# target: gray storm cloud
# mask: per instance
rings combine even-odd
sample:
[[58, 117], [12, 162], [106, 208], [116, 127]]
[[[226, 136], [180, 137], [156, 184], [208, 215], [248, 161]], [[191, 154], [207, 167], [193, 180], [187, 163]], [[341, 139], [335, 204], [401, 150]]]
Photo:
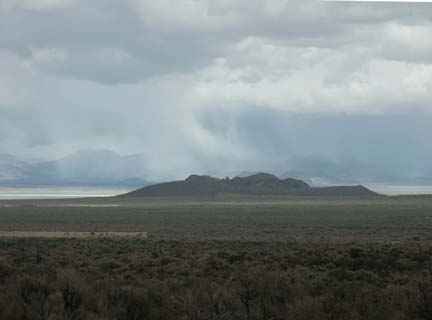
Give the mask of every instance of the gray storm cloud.
[[181, 177], [191, 172], [230, 172], [242, 170], [295, 171], [300, 159], [321, 159], [313, 162], [317, 168], [322, 161], [369, 164], [361, 168], [388, 168], [391, 172], [400, 171], [402, 176], [429, 176], [428, 165], [432, 156], [424, 147], [431, 135], [430, 129], [432, 92], [432, 46], [429, 40], [432, 29], [432, 4], [336, 3], [274, 0], [260, 1], [233, 0], [193, 1], [162, 1], [0, 0], [0, 152], [24, 158], [56, 159], [83, 149], [106, 149], [122, 154], [145, 154], [147, 176], [154, 180]]

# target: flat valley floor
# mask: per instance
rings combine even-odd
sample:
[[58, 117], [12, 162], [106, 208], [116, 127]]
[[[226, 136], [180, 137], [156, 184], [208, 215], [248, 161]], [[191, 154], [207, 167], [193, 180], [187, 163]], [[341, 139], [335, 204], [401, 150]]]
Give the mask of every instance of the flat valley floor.
[[122, 319], [259, 320], [305, 319], [333, 320], [432, 319], [432, 196], [357, 199], [270, 197], [217, 197], [205, 199], [124, 199], [118, 198], [61, 200], [1, 201], [0, 206], [0, 320], [87, 319]]
[[367, 199], [303, 198], [275, 197], [246, 198], [232, 197], [205, 199], [130, 199], [110, 198], [67, 200], [52, 200], [4, 201], [0, 202], [0, 237], [2, 232], [20, 231], [51, 232], [146, 232], [150, 240], [176, 240], [199, 241], [211, 240], [256, 241], [336, 241], [406, 241], [417, 239], [424, 241], [432, 240], [432, 197], [425, 196], [387, 197]]

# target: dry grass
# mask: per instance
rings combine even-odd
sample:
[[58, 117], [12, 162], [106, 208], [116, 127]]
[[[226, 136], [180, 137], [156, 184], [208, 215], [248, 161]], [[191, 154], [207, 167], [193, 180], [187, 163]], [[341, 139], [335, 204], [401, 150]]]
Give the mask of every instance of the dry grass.
[[0, 231], [0, 237], [3, 238], [78, 238], [82, 239], [101, 238], [147, 238], [147, 232], [55, 232], [33, 231]]

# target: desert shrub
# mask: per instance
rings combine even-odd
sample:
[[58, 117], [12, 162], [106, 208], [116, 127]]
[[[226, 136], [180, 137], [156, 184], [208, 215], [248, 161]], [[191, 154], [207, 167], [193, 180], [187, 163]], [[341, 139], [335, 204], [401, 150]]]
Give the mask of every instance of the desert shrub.
[[146, 288], [133, 288], [119, 288], [108, 290], [106, 294], [108, 314], [114, 319], [136, 320], [141, 319], [170, 319], [169, 313], [171, 309], [170, 305], [163, 300], [166, 298], [161, 295], [161, 289], [152, 287]]
[[[0, 319], [52, 320], [57, 319], [146, 319], [273, 320], [321, 319], [326, 320], [373, 319], [432, 319], [432, 278], [429, 258], [424, 258], [432, 253], [430, 245], [405, 243], [394, 245], [374, 243], [365, 244], [329, 243], [322, 244], [300, 242], [284, 243], [270, 242], [266, 243], [226, 241], [190, 242], [167, 241], [163, 242], [96, 239], [92, 241], [75, 240], [69, 241], [10, 241], [7, 246], [0, 246]], [[34, 254], [39, 251], [44, 258], [38, 262]]]
[[50, 295], [53, 293], [53, 289], [52, 284], [48, 283], [46, 279], [25, 278], [21, 280], [19, 287], [19, 293], [22, 300], [24, 304], [26, 312], [26, 316], [30, 319], [36, 319], [43, 320], [48, 319], [51, 312], [50, 308], [49, 299]]
[[59, 274], [56, 286], [61, 298], [63, 319], [70, 320], [81, 319], [85, 313], [85, 309], [92, 310], [92, 305], [94, 305], [94, 296], [89, 288], [87, 283], [83, 277], [79, 273], [74, 270], [62, 270]]
[[421, 279], [423, 281], [417, 283], [416, 286], [417, 300], [416, 298], [417, 306], [416, 304], [417, 314], [420, 319], [428, 320], [432, 320], [432, 283], [429, 277]]
[[13, 273], [13, 268], [5, 261], [0, 260], [0, 283], [4, 283], [8, 277], [10, 277]]

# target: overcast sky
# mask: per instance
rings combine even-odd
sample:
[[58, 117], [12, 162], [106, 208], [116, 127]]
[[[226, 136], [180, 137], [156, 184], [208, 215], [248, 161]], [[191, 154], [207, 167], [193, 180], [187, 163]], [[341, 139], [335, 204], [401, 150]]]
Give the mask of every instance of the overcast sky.
[[0, 152], [27, 158], [55, 159], [82, 149], [107, 149], [122, 154], [145, 154], [153, 178], [179, 177], [191, 172], [262, 170], [294, 166], [292, 159], [314, 158], [336, 160], [347, 159], [409, 172], [418, 171], [432, 175], [432, 147], [432, 4], [336, 3], [302, 0], [124, 0], [0, 0]]

